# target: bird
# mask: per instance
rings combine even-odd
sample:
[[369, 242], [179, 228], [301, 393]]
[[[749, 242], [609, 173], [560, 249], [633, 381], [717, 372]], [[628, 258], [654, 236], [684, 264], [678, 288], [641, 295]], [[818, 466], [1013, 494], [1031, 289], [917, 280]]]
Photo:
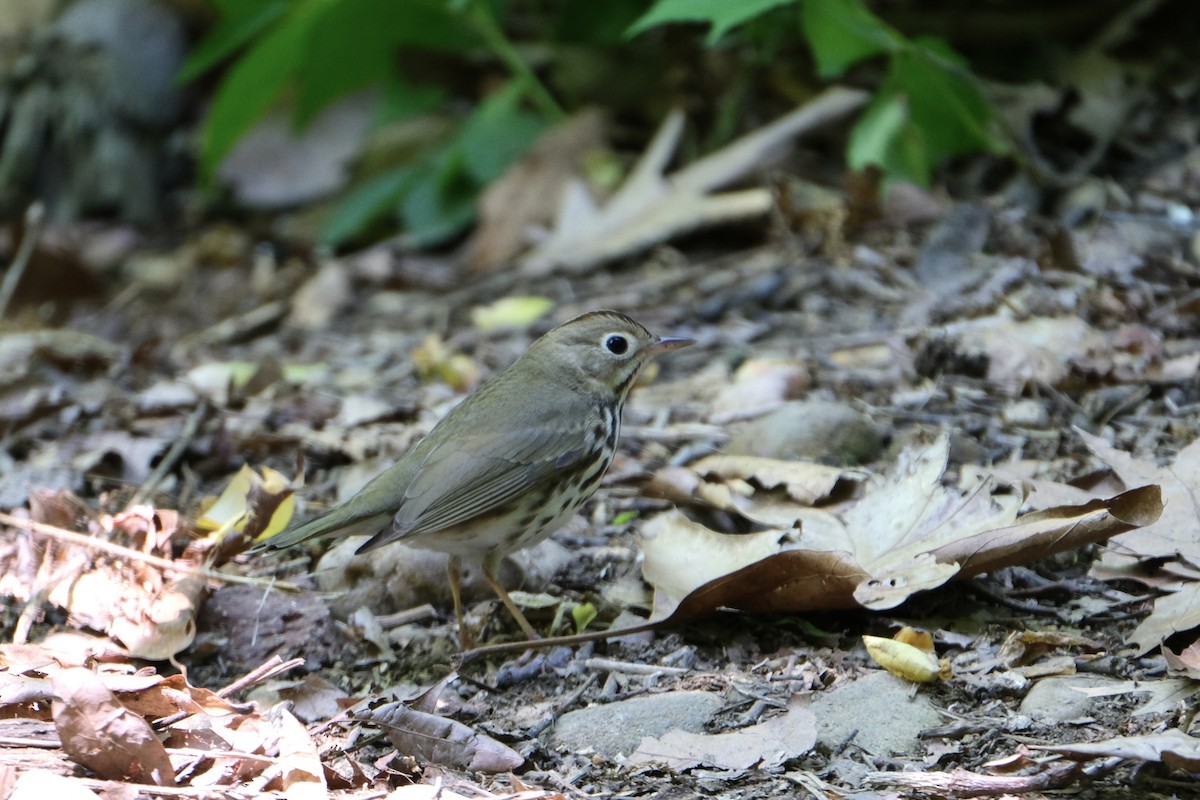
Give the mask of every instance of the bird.
[[530, 641], [540, 637], [496, 577], [501, 560], [512, 552], [537, 544], [555, 532], [594, 494], [613, 459], [619, 436], [623, 406], [641, 369], [657, 355], [695, 343], [689, 338], [655, 336], [624, 313], [598, 309], [570, 319], [537, 338], [511, 365], [480, 386], [446, 414], [426, 436], [346, 502], [313, 519], [268, 538], [260, 547], [279, 550], [325, 535], [374, 534], [356, 552], [367, 553], [394, 542], [449, 554], [448, 576], [462, 651], [471, 648], [471, 637], [465, 624], [460, 587], [463, 560], [479, 565], [483, 577]]

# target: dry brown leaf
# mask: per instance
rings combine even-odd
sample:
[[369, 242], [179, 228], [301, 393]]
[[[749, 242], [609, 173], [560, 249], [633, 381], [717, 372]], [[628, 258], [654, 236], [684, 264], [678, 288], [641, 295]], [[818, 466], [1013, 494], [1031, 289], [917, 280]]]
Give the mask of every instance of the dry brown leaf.
[[519, 767], [525, 760], [520, 754], [488, 736], [478, 733], [462, 723], [429, 713], [414, 710], [398, 701], [354, 713], [354, 719], [371, 722], [383, 728], [392, 744], [404, 755], [415, 757], [423, 762], [476, 772], [499, 773]]
[[1006, 316], [994, 316], [972, 319], [947, 326], [944, 334], [955, 340], [965, 353], [987, 356], [987, 379], [1005, 386], [1019, 386], [1032, 381], [1056, 386], [1068, 373], [1073, 364], [1110, 348], [1107, 338], [1078, 317], [1036, 317], [1026, 320], [1016, 320]]
[[1111, 681], [1095, 687], [1074, 687], [1072, 689], [1089, 697], [1100, 697], [1149, 694], [1149, 698], [1132, 713], [1134, 717], [1172, 712], [1190, 703], [1193, 696], [1200, 692], [1200, 683], [1184, 678], [1170, 678], [1161, 680], [1141, 680]]
[[1103, 539], [1155, 520], [1162, 509], [1158, 486], [1141, 487], [1110, 499], [1042, 510], [1015, 519], [1021, 496], [1003, 493], [989, 481], [964, 494], [941, 483], [948, 451], [948, 437], [942, 436], [927, 446], [914, 446], [902, 455], [888, 480], [873, 479], [862, 497], [840, 517], [793, 504], [790, 519], [801, 519], [800, 529], [779, 528], [736, 536], [712, 531], [674, 511], [653, 517], [643, 529], [644, 577], [655, 589], [653, 619], [687, 618], [725, 606], [747, 610], [785, 612], [861, 606], [878, 609], [893, 608], [917, 590], [935, 588], [948, 580], [1034, 560]]
[[1200, 738], [1190, 736], [1178, 729], [1172, 729], [1163, 733], [1138, 736], [1118, 737], [1107, 740], [1067, 745], [1032, 746], [1033, 748], [1061, 754], [1078, 761], [1114, 757], [1136, 761], [1151, 762], [1160, 762], [1176, 768], [1191, 772], [1200, 771]]
[[205, 589], [205, 580], [197, 576], [186, 576], [166, 585], [155, 596], [122, 595], [121, 613], [113, 618], [106, 631], [123, 644], [132, 656], [149, 660], [166, 660], [185, 649], [194, 641], [196, 630], [196, 608]]
[[754, 189], [711, 194], [713, 190], [729, 184], [756, 169], [785, 142], [801, 132], [848, 115], [867, 102], [865, 92], [835, 87], [783, 118], [668, 176], [663, 173], [675, 150], [685, 122], [681, 111], [669, 115], [628, 179], [603, 209], [596, 209], [579, 181], [568, 184], [554, 232], [520, 260], [528, 275], [546, 275], [558, 267], [578, 272], [707, 225], [761, 216], [775, 205], [769, 189]]
[[289, 701], [296, 716], [306, 722], [330, 719], [340, 713], [343, 707], [340, 701], [350, 696], [344, 690], [314, 673], [309, 673], [303, 680], [279, 688], [279, 698]]
[[278, 750], [278, 765], [281, 769], [279, 780], [289, 800], [327, 800], [328, 796], [323, 767], [316, 744], [309, 735], [303, 724], [284, 708], [278, 707], [270, 712], [277, 717], [279, 735]]
[[183, 675], [162, 676], [158, 675], [145, 675], [131, 676], [105, 673], [101, 677], [107, 688], [114, 692], [123, 706], [144, 717], [153, 718], [167, 717], [179, 713], [196, 714], [200, 713], [216, 716], [224, 716], [236, 713], [234, 705], [210, 690], [189, 685]]
[[773, 767], [807, 753], [816, 744], [817, 732], [816, 720], [807, 699], [798, 694], [790, 697], [786, 713], [752, 726], [721, 734], [703, 734], [674, 729], [659, 738], [646, 736], [627, 760], [628, 765], [664, 764], [673, 771], [680, 772], [702, 765], [724, 770], [741, 770]]
[[[1096, 456], [1115, 471], [1126, 486], [1161, 484], [1165, 509], [1157, 522], [1121, 535], [1110, 542], [1107, 549], [1112, 554], [1136, 559], [1181, 557], [1194, 564], [1200, 564], [1200, 510], [1197, 506], [1196, 491], [1200, 484], [1200, 438], [1180, 451], [1169, 466], [1160, 467], [1116, 449], [1101, 438], [1076, 428], [1077, 433]], [[1105, 564], [1109, 557], [1107, 552], [1100, 562]], [[1119, 559], [1115, 563], [1120, 566], [1124, 561]]]
[[565, 190], [574, 176], [580, 173], [584, 158], [590, 153], [601, 151], [606, 146], [604, 114], [595, 109], [585, 109], [541, 135], [528, 152], [487, 187], [479, 201], [479, 223], [466, 249], [465, 260], [472, 270], [483, 272], [510, 261], [530, 244], [530, 231], [535, 228], [548, 228], [554, 220]]
[[750, 456], [736, 456], [712, 455], [700, 460], [690, 467], [701, 476], [713, 476], [728, 481], [732, 480], [751, 481], [763, 489], [783, 488], [791, 499], [801, 504], [810, 505], [829, 496], [840, 480], [861, 480], [868, 475], [864, 471], [816, 464]]
[[[1200, 626], [1200, 582], [1194, 581], [1194, 565], [1200, 564], [1200, 509], [1197, 505], [1197, 493], [1200, 488], [1200, 438], [1181, 450], [1170, 465], [1160, 467], [1114, 448], [1102, 439], [1077, 429], [1088, 448], [1115, 472], [1126, 485], [1157, 483], [1162, 485], [1164, 511], [1156, 522], [1125, 533], [1111, 540], [1093, 569], [1093, 575], [1100, 577], [1123, 577], [1178, 590], [1155, 601], [1154, 609], [1129, 637], [1140, 653], [1148, 652], [1174, 633]], [[1166, 561], [1155, 570], [1141, 571], [1141, 561]]]
[[1162, 649], [1170, 671], [1175, 674], [1180, 675], [1196, 680], [1200, 680], [1200, 639], [1197, 639], [1177, 653], [1164, 645]]
[[165, 749], [145, 720], [122, 706], [91, 670], [82, 667], [60, 670], [50, 678], [57, 699], [53, 708], [54, 721], [64, 750], [72, 759], [106, 779], [122, 780], [166, 786], [174, 785], [174, 771]]
[[724, 385], [710, 403], [709, 420], [716, 424], [726, 424], [733, 421], [757, 416], [776, 408], [789, 399], [800, 395], [811, 386], [811, 378], [803, 364], [796, 360], [773, 358], [756, 358], [745, 361], [734, 373], [731, 381]]
[[834, 542], [842, 539], [841, 524], [827, 511], [810, 507], [812, 503], [828, 498], [841, 481], [862, 481], [868, 474], [860, 470], [753, 456], [730, 456], [718, 455], [704, 458], [689, 467], [665, 467], [657, 472], [645, 488], [645, 493], [680, 503], [697, 503], [737, 514], [759, 524], [787, 528], [802, 520], [807, 535], [814, 536], [821, 532]]

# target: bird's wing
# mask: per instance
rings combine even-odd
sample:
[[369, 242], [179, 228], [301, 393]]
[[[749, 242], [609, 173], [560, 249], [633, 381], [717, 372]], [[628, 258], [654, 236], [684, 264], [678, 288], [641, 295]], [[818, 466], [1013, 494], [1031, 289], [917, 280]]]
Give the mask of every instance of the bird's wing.
[[448, 528], [497, 510], [546, 481], [553, 479], [586, 456], [587, 448], [585, 428], [545, 422], [535, 427], [518, 428], [487, 436], [485, 448], [471, 437], [446, 442], [430, 454], [409, 486], [395, 518], [391, 532], [398, 539]]

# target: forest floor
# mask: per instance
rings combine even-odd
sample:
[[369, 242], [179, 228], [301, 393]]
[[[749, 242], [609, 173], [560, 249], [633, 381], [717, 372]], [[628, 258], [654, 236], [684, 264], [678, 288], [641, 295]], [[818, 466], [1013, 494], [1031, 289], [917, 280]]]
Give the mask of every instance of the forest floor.
[[[1169, 620], [1148, 630], [1157, 604], [1193, 594], [1200, 524], [1185, 504], [1200, 482], [1185, 453], [1200, 431], [1200, 237], [1187, 212], [1190, 174], [1181, 162], [1138, 187], [1129, 203], [1077, 207], [1071, 227], [1004, 199], [962, 204], [902, 187], [864, 217], [837, 208], [692, 238], [644, 257], [573, 275], [467, 274], [450, 259], [406, 254], [385, 246], [337, 259], [256, 249], [252, 235], [231, 226], [206, 227], [175, 248], [134, 247], [95, 295], [57, 300], [71, 276], [31, 290], [24, 327], [0, 334], [0, 490], [5, 684], [3, 763], [103, 789], [135, 760], [151, 772], [147, 736], [119, 768], [66, 736], [114, 737], [86, 709], [133, 710], [166, 745], [176, 796], [380, 796], [410, 784], [440, 784], [443, 796], [766, 797], [1040, 796], [1062, 790], [1095, 798], [1191, 798], [1200, 756], [1190, 732], [1200, 671], [1192, 608], [1159, 609]], [[516, 566], [531, 620], [547, 635], [626, 625], [652, 614], [660, 580], [643, 581], [643, 535], [677, 508], [712, 530], [746, 537], [788, 517], [780, 502], [841, 516], [922, 458], [936, 462], [936, 490], [971, 492], [968, 476], [987, 471], [1017, 512], [1079, 507], [1148, 485], [1160, 487], [1178, 539], [1176, 550], [1154, 550], [1136, 527], [1060, 553], [1031, 547], [998, 569], [947, 578], [889, 608], [816, 601], [762, 610], [728, 598], [699, 614], [619, 639], [460, 660], [442, 560], [408, 549], [354, 561], [337, 542], [266, 556], [215, 543], [208, 532], [240, 514], [195, 522], [242, 468], [277, 470], [251, 492], [252, 528], [295, 498], [302, 518], [345, 497], [422, 435], [465, 392], [510, 363], [538, 333], [580, 312], [619, 309], [658, 334], [694, 337], [696, 345], [662, 358], [628, 403], [620, 459], [583, 513]], [[863, 634], [889, 638], [905, 625], [929, 632], [945, 673], [926, 684], [893, 677], [866, 654]], [[766, 479], [766, 461], [738, 462], [733, 473], [681, 472], [711, 453], [822, 465], [842, 471], [814, 500], [798, 500], [800, 479]], [[482, 645], [521, 638], [502, 606], [469, 580], [469, 618]], [[408, 700], [455, 673], [427, 702], [371, 711], [393, 722], [389, 738], [344, 711], [358, 701]], [[501, 298], [537, 296], [551, 301], [532, 322], [513, 311], [498, 328], [477, 314]], [[116, 247], [119, 230], [60, 231], [59, 250]], [[151, 555], [242, 578], [195, 580]], [[63, 528], [133, 549], [102, 552], [62, 536]], [[273, 657], [302, 660], [285, 674], [256, 672]], [[161, 608], [168, 593], [187, 609], [177, 618]], [[923, 518], [917, 488], [903, 521]], [[691, 552], [677, 551], [679, 571], [692, 570]], [[97, 689], [73, 664], [105, 679]]]

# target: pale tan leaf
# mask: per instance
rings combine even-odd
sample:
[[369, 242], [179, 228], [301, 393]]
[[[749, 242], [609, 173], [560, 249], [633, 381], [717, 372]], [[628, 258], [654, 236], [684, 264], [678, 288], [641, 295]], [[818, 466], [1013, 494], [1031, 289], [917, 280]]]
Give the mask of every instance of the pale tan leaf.
[[1061, 754], [1078, 761], [1112, 757], [1147, 762], [1159, 762], [1191, 772], [1200, 771], [1200, 738], [1189, 736], [1179, 729], [1172, 729], [1163, 733], [1138, 736], [1118, 737], [1106, 740], [1068, 745], [1032, 746], [1037, 749]]
[[324, 772], [317, 746], [302, 724], [286, 708], [278, 707], [272, 713], [277, 714], [278, 744], [278, 765], [281, 771], [279, 780], [289, 800], [327, 800], [328, 795]]
[[1162, 649], [1170, 671], [1174, 674], [1181, 675], [1196, 680], [1200, 680], [1200, 639], [1197, 639], [1177, 653], [1164, 645]]
[[994, 316], [972, 319], [947, 326], [944, 333], [958, 342], [960, 348], [969, 354], [987, 356], [987, 379], [1006, 386], [1020, 386], [1031, 381], [1055, 385], [1065, 378], [1074, 363], [1094, 355], [1097, 351], [1112, 349], [1106, 337], [1077, 316], [1051, 317], [1034, 317], [1024, 320], [1017, 320], [1007, 316]]
[[[886, 481], [872, 480], [860, 501], [841, 516], [795, 504], [780, 516], [799, 527], [777, 527], [756, 533], [735, 535], [714, 532], [674, 511], [655, 516], [644, 527], [644, 577], [655, 589], [653, 619], [683, 619], [724, 607], [773, 612], [852, 607], [892, 608], [917, 590], [933, 588], [950, 579], [1039, 559], [1153, 522], [1162, 510], [1157, 486], [1141, 487], [1113, 498], [1033, 512], [1013, 521], [1021, 495], [1005, 493], [988, 480], [966, 494], [941, 485], [948, 443], [944, 435], [929, 446], [913, 448], [900, 458], [894, 475]], [[743, 506], [735, 482], [715, 484], [703, 481], [694, 471], [662, 471], [661, 493], [702, 497], [718, 507], [733, 511]], [[733, 470], [754, 460], [720, 458], [711, 462], [721, 474], [759, 474], [752, 470]]]
[[683, 114], [677, 111], [669, 115], [626, 182], [604, 207], [585, 217], [577, 213], [569, 225], [561, 223], [553, 233], [521, 259], [522, 268], [530, 275], [546, 275], [558, 267], [578, 272], [712, 223], [740, 220], [765, 215], [775, 203], [769, 191], [764, 189], [710, 193], [754, 171], [787, 140], [802, 132], [850, 114], [864, 104], [868, 97], [861, 91], [836, 87], [769, 125], [668, 176], [662, 174], [674, 151], [683, 129]]
[[655, 617], [665, 617], [672, 613], [681, 600], [702, 585], [780, 552], [789, 535], [787, 531], [773, 530], [734, 536], [716, 532], [690, 520], [676, 509], [653, 517], [642, 529], [643, 576], [655, 589]]
[[1152, 613], [1142, 621], [1128, 638], [1129, 642], [1136, 646], [1139, 655], [1148, 652], [1176, 632], [1188, 630], [1200, 626], [1200, 582], [1188, 582], [1177, 591], [1156, 599]]
[[1109, 544], [1109, 549], [1118, 554], [1150, 558], [1169, 558], [1180, 556], [1195, 564], [1200, 564], [1200, 503], [1197, 491], [1200, 487], [1200, 438], [1181, 450], [1169, 466], [1159, 467], [1114, 448], [1101, 438], [1076, 428], [1077, 433], [1093, 453], [1116, 472], [1126, 486], [1161, 484], [1164, 504], [1163, 513], [1156, 522], [1116, 537]]
[[834, 467], [813, 463], [790, 461], [752, 456], [713, 455], [701, 459], [690, 467], [701, 476], [714, 476], [723, 480], [739, 479], [752, 482], [763, 489], [783, 488], [792, 500], [802, 504], [809, 505], [828, 497], [841, 480], [863, 480], [868, 474], [861, 470]]

